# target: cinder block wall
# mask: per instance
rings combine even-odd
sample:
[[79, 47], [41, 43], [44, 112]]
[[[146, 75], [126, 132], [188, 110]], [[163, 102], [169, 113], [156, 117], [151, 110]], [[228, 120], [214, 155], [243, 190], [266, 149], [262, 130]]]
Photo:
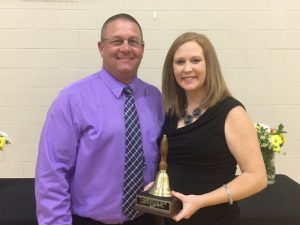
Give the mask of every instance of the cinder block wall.
[[227, 0], [223, 1], [191, 0], [156, 0], [148, 1], [126, 0], [112, 0], [108, 1], [96, 0], [0, 0], [0, 131], [8, 132], [14, 143], [0, 154], [0, 177], [34, 177], [34, 172], [39, 136], [47, 109], [61, 88], [72, 82], [100, 69], [101, 61], [97, 48], [101, 26], [105, 19], [115, 13], [124, 12], [132, 14], [140, 21], [144, 31], [146, 50], [139, 73], [141, 78], [159, 87], [161, 86], [161, 69], [166, 52], [174, 38], [186, 31], [202, 32], [210, 38], [216, 47], [226, 80], [232, 92], [246, 107], [253, 121], [275, 126], [283, 122], [287, 131], [286, 156], [276, 156], [276, 172], [286, 174], [300, 183], [300, 140], [299, 136], [300, 114], [300, 79], [298, 65], [300, 57], [300, 2], [296, 0]]

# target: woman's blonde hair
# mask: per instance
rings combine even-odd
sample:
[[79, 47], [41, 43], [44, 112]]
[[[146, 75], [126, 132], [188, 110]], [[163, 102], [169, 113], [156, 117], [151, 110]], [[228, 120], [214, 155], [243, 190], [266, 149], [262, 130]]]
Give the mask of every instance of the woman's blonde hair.
[[184, 91], [176, 82], [173, 68], [173, 64], [174, 56], [179, 47], [187, 42], [192, 41], [198, 43], [203, 50], [205, 60], [206, 64], [206, 77], [204, 85], [205, 90], [206, 94], [203, 98], [199, 104], [201, 107], [208, 108], [214, 106], [218, 102], [226, 97], [231, 95], [228, 89], [224, 80], [215, 50], [212, 44], [209, 40], [205, 35], [192, 32], [186, 32], [181, 35], [174, 41], [169, 50], [165, 59], [163, 67], [162, 76], [162, 90], [164, 98], [166, 111], [171, 113], [179, 118], [183, 116], [186, 105], [186, 96]]

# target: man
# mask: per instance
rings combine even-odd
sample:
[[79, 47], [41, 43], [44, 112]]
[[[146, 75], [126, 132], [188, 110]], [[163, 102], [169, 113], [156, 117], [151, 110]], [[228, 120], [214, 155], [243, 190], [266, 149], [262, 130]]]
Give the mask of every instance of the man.
[[[103, 67], [99, 72], [91, 75], [65, 88], [56, 99], [49, 110], [41, 136], [36, 171], [36, 193], [37, 215], [40, 225], [71, 225], [108, 224], [153, 225], [149, 215], [133, 214], [129, 215], [124, 208], [125, 195], [123, 189], [125, 185], [124, 178], [125, 158], [127, 146], [127, 128], [125, 128], [124, 106], [127, 98], [127, 93], [123, 92], [124, 86], [128, 86], [132, 89], [139, 122], [142, 152], [143, 156], [142, 161], [143, 165], [141, 178], [143, 187], [154, 180], [159, 158], [158, 142], [164, 117], [161, 94], [155, 87], [144, 82], [137, 78], [137, 73], [144, 51], [144, 45], [142, 31], [138, 22], [131, 16], [127, 14], [118, 14], [111, 17], [103, 24], [101, 36], [98, 47], [103, 60]], [[133, 206], [131, 202], [129, 210], [134, 211]]]

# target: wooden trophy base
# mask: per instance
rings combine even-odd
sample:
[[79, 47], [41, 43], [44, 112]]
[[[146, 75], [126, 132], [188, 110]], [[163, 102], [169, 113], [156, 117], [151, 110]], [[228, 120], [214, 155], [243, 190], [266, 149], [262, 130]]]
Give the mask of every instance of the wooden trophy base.
[[182, 203], [178, 198], [174, 197], [160, 197], [152, 195], [146, 192], [141, 192], [143, 193], [138, 194], [136, 198], [136, 204], [135, 206], [136, 210], [164, 217], [168, 217], [168, 218], [172, 217], [178, 213], [182, 208]]

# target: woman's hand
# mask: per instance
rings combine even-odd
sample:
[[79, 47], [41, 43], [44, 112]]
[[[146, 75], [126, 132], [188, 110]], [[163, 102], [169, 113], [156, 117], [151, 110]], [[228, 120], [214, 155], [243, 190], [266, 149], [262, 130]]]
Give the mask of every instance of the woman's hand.
[[176, 215], [171, 218], [178, 222], [184, 218], [184, 219], [188, 219], [197, 211], [201, 208], [201, 206], [200, 195], [185, 195], [178, 192], [172, 191], [173, 196], [177, 197], [178, 199], [182, 201], [183, 205], [183, 207], [181, 211]]

